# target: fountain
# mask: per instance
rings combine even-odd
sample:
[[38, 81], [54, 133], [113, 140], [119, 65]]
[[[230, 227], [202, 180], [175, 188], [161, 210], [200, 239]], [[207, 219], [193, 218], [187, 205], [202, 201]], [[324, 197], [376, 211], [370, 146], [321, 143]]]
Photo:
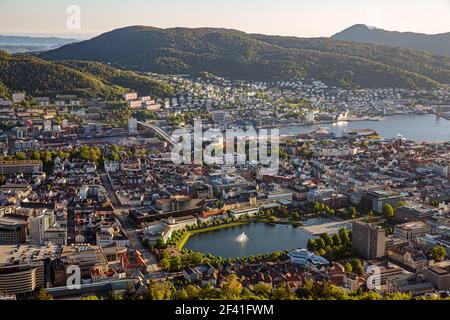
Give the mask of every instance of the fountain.
[[244, 243], [249, 241], [249, 238], [245, 233], [244, 231], [243, 233], [237, 236], [236, 241], [242, 243]]

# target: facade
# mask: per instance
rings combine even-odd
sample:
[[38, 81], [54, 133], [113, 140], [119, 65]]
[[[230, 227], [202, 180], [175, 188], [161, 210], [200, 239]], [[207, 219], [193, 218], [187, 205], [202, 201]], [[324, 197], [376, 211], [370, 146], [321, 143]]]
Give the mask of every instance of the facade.
[[429, 264], [427, 258], [422, 251], [415, 249], [411, 247], [392, 247], [387, 250], [387, 255], [389, 259], [411, 269], [415, 271], [420, 271]]
[[421, 205], [410, 205], [401, 207], [396, 210], [395, 219], [399, 222], [421, 221], [425, 222], [425, 220], [430, 218], [439, 213], [437, 209], [429, 206]]
[[45, 240], [45, 233], [50, 227], [54, 222], [54, 217], [53, 212], [45, 212], [36, 216], [31, 216], [28, 221], [29, 225], [30, 238], [29, 240], [31, 245], [42, 245]]
[[15, 160], [13, 161], [0, 161], [0, 174], [7, 175], [22, 173], [25, 174], [33, 174], [41, 172], [43, 167], [42, 161], [38, 160]]
[[423, 279], [423, 278], [413, 274], [414, 275], [401, 275], [392, 279], [388, 279], [387, 282], [388, 292], [393, 293], [409, 293], [415, 296], [419, 296], [429, 294], [434, 292], [433, 284]]
[[192, 216], [184, 216], [186, 217], [172, 218], [173, 217], [168, 218], [168, 223], [171, 228], [175, 230], [181, 230], [189, 226], [192, 226], [197, 224], [198, 222], [196, 217]]
[[430, 282], [440, 291], [446, 291], [450, 290], [450, 272], [449, 267], [445, 268], [435, 267], [424, 268], [423, 275], [425, 280]]
[[49, 263], [57, 256], [57, 246], [32, 246], [24, 245], [22, 246], [12, 245], [0, 246], [0, 292], [3, 293], [21, 295], [30, 294], [38, 289], [46, 287], [46, 283], [50, 282], [47, 271], [50, 267]]
[[0, 245], [17, 244], [25, 243], [27, 240], [27, 225], [26, 221], [18, 219], [2, 217], [0, 220]]
[[370, 260], [379, 258], [385, 256], [386, 241], [385, 230], [381, 227], [368, 223], [361, 221], [354, 221], [352, 228], [353, 248], [365, 259]]
[[409, 222], [399, 225], [395, 226], [394, 231], [394, 236], [404, 240], [411, 241], [415, 241], [416, 237], [420, 237], [431, 233], [431, 227], [428, 225], [422, 222]]
[[128, 122], [128, 133], [132, 134], [136, 134], [138, 132], [137, 128], [138, 129], [137, 119], [133, 118], [130, 118]]
[[395, 207], [396, 207], [398, 203], [404, 200], [404, 195], [399, 193], [384, 191], [372, 191], [374, 192], [369, 192], [362, 196], [361, 203], [364, 207], [377, 213], [382, 213], [383, 208], [387, 203]]

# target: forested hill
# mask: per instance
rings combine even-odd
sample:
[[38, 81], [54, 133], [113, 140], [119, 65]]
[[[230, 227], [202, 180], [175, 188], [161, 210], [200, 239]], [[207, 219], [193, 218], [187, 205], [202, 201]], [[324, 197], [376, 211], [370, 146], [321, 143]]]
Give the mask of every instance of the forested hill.
[[196, 74], [203, 71], [226, 77], [253, 80], [280, 80], [304, 77], [320, 79], [334, 85], [364, 87], [386, 87], [421, 88], [434, 87], [450, 83], [450, 58], [407, 49], [355, 43], [323, 38], [309, 39], [290, 37], [279, 37], [249, 34], [235, 30], [210, 28], [199, 28], [195, 29], [183, 28], [161, 29], [152, 27], [134, 26], [115, 30], [83, 42], [70, 44], [41, 54], [42, 58], [50, 60], [74, 60], [97, 61], [132, 70], [179, 74]]
[[408, 32], [389, 31], [377, 28], [369, 27], [362, 24], [356, 24], [334, 35], [332, 38], [338, 40], [342, 40], [363, 43], [369, 43], [373, 44], [407, 48], [412, 49], [430, 52], [436, 54], [450, 56], [450, 33], [431, 34], [427, 34]]
[[134, 90], [143, 95], [164, 96], [169, 96], [173, 94], [174, 88], [164, 82], [156, 80], [149, 76], [138, 74], [134, 72], [121, 70], [98, 63], [89, 63], [72, 61], [60, 62], [51, 62], [29, 55], [10, 55], [0, 50], [0, 97], [9, 97], [12, 91], [24, 90], [29, 94], [77, 93], [83, 95], [113, 98], [129, 90]]

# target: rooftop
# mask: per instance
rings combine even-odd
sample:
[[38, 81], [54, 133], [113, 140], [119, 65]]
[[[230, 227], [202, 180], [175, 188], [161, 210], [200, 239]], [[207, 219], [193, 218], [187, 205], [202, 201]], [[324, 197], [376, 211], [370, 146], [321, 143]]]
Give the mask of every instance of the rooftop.
[[0, 267], [4, 266], [15, 265], [28, 264], [44, 260], [47, 258], [56, 257], [59, 251], [58, 247], [54, 245], [42, 246], [20, 245], [2, 245], [0, 248]]

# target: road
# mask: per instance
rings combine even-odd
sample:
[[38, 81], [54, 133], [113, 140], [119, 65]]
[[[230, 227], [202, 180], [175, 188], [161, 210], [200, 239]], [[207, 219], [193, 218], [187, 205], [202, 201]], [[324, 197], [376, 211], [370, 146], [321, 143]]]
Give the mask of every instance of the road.
[[138, 121], [138, 124], [153, 130], [154, 131], [163, 139], [173, 146], [177, 145], [177, 141], [171, 136], [163, 130], [160, 128], [151, 124]]
[[158, 277], [161, 272], [156, 259], [155, 255], [145, 248], [139, 238], [137, 227], [128, 217], [128, 208], [120, 205], [110, 181], [108, 174], [100, 174], [100, 179], [108, 194], [115, 211], [117, 217], [120, 221], [123, 227], [130, 242], [130, 247], [137, 250], [141, 252], [144, 258], [150, 267], [150, 271], [154, 277]]

